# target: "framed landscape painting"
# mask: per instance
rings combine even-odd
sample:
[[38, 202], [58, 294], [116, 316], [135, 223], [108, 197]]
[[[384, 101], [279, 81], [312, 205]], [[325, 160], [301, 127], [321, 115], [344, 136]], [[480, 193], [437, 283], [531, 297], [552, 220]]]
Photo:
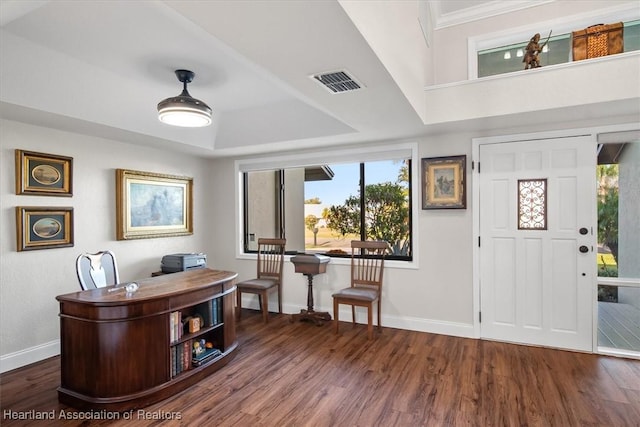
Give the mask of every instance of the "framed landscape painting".
[[74, 247], [73, 232], [73, 207], [26, 207], [16, 206], [16, 213], [17, 237], [17, 251], [21, 251], [67, 247]]
[[193, 234], [192, 218], [193, 192], [193, 179], [188, 177], [120, 169], [116, 169], [116, 213], [117, 217], [116, 226], [117, 240], [123, 240], [188, 235]]
[[466, 169], [466, 155], [430, 158], [422, 158], [422, 209], [466, 209], [466, 183], [465, 179]]
[[72, 197], [72, 186], [73, 158], [69, 157], [50, 154], [19, 150], [15, 150], [16, 176], [16, 194], [23, 195], [63, 196], [68, 197]]

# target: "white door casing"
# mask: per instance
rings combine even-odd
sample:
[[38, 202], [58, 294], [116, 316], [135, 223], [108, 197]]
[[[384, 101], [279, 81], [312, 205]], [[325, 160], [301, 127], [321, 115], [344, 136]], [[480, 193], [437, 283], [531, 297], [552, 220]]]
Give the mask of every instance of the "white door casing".
[[[596, 276], [595, 265], [596, 229], [595, 216], [596, 196], [595, 181], [596, 161], [595, 144], [589, 136], [578, 136], [538, 140], [479, 145], [479, 225], [480, 237], [479, 262], [481, 323], [480, 334], [482, 338], [592, 352], [593, 328], [593, 303]], [[546, 217], [547, 229], [518, 230], [518, 180], [546, 179]]]

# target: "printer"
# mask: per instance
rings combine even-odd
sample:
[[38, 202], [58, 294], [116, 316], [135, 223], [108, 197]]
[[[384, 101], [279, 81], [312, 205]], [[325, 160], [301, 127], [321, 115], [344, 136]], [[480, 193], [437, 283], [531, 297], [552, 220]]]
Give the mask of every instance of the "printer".
[[178, 253], [163, 256], [161, 263], [161, 268], [163, 273], [171, 273], [201, 268], [206, 268], [206, 254], [200, 253]]

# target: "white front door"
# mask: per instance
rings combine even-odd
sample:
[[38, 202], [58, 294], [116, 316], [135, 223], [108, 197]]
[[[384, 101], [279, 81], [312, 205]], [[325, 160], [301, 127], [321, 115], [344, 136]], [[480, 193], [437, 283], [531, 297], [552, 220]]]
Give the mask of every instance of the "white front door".
[[596, 162], [595, 145], [589, 137], [568, 137], [563, 138], [479, 145], [480, 276], [481, 336], [488, 339], [586, 351], [592, 351], [593, 303], [595, 284], [594, 250], [596, 245], [596, 229], [595, 214], [596, 198], [595, 180]]

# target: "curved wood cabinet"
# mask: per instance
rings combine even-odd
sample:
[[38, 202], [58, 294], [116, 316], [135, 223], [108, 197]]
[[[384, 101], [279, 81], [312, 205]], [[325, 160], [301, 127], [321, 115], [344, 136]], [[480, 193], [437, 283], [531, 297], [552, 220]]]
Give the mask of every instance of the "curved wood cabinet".
[[[61, 352], [61, 384], [58, 390], [59, 402], [81, 409], [102, 409], [120, 411], [143, 407], [164, 399], [194, 384], [227, 364], [235, 352], [237, 345], [234, 309], [236, 273], [205, 268], [155, 277], [138, 281], [139, 289], [133, 293], [127, 293], [122, 285], [61, 295], [56, 298], [60, 304]], [[217, 311], [216, 320], [205, 320], [197, 332], [172, 333], [172, 324], [177, 312], [184, 319], [193, 315], [203, 306]], [[211, 343], [222, 352], [198, 366], [191, 362], [192, 343], [202, 339]], [[175, 357], [189, 360], [176, 370]]]

